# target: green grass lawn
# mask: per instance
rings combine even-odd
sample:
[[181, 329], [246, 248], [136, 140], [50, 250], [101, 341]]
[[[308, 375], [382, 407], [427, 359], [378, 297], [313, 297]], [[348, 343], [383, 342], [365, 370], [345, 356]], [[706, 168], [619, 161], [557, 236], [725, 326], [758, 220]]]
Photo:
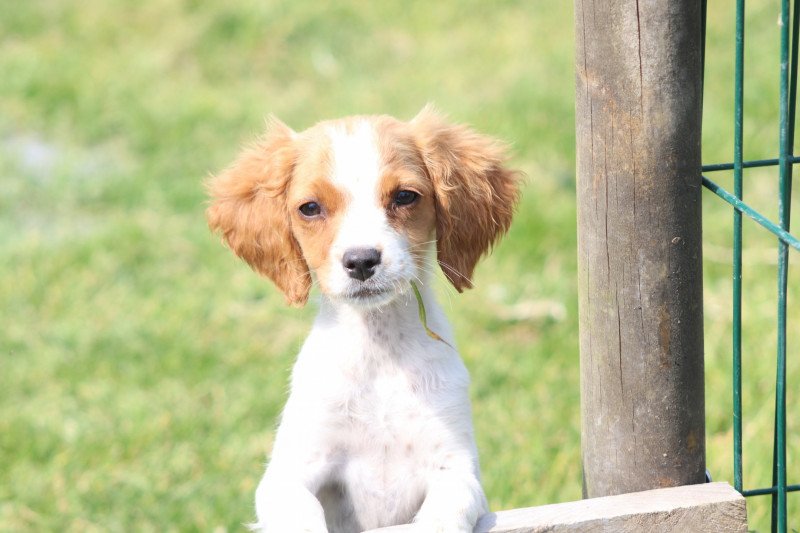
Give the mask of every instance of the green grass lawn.
[[[205, 226], [202, 180], [231, 161], [239, 146], [260, 131], [269, 112], [300, 130], [322, 119], [357, 113], [388, 113], [409, 119], [428, 101], [459, 121], [512, 142], [515, 163], [529, 178], [512, 232], [478, 270], [475, 290], [457, 296], [441, 282], [442, 296], [473, 379], [473, 405], [485, 487], [493, 510], [578, 499], [581, 494], [574, 167], [574, 92], [572, 3], [547, 1], [365, 2], [151, 0], [147, 2], [88, 0], [79, 3], [34, 1], [0, 4], [0, 444], [0, 531], [239, 531], [252, 517], [252, 499], [286, 394], [289, 369], [312, 320], [314, 308], [286, 309], [280, 293], [225, 250]], [[745, 227], [745, 483], [749, 488], [769, 484], [774, 379], [775, 241], [752, 223]], [[705, 297], [708, 467], [716, 480], [732, 480], [730, 373], [730, 209], [705, 192]], [[746, 158], [775, 157], [777, 143], [777, 1], [751, 7], [748, 64]], [[730, 161], [732, 152], [732, 2], [710, 1], [704, 162]], [[795, 483], [800, 447], [796, 385], [800, 380], [800, 271], [790, 270], [790, 482]], [[746, 194], [765, 213], [775, 218], [775, 172], [749, 173]], [[753, 528], [765, 529], [769, 500], [750, 500]], [[790, 496], [790, 525], [800, 526], [800, 501]]]

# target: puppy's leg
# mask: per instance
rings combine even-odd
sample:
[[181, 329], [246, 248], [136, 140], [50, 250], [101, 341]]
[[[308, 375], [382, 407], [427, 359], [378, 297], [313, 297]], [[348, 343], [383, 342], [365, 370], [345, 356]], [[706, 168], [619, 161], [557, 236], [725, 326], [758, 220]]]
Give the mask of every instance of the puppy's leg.
[[[278, 430], [272, 453], [272, 457], [264, 475], [256, 491], [256, 510], [258, 521], [255, 528], [261, 532], [270, 533], [302, 532], [307, 533], [328, 533], [323, 507], [316, 494], [326, 482], [331, 474], [331, 464], [322, 458], [326, 457], [325, 439], [297, 422], [298, 419], [287, 406], [283, 420]], [[321, 424], [316, 424], [311, 427], [320, 428]]]
[[263, 533], [279, 533], [292, 532], [315, 533], [327, 533], [327, 529], [322, 505], [312, 492], [297, 477], [284, 475], [270, 465], [256, 490], [256, 510], [258, 521], [252, 528]]
[[488, 505], [477, 475], [477, 467], [468, 453], [459, 458], [449, 461], [438, 470], [431, 473], [428, 480], [426, 497], [413, 522], [419, 525], [422, 531], [434, 533], [471, 533], [479, 517], [487, 512]]

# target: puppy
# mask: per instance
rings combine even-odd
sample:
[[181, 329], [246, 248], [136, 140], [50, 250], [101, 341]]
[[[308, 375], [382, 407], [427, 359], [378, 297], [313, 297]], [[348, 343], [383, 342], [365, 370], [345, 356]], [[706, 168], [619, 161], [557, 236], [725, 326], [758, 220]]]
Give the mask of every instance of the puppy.
[[451, 329], [433, 295], [431, 283], [436, 263], [458, 292], [469, 287], [476, 262], [509, 227], [519, 192], [519, 173], [507, 168], [502, 145], [465, 127], [447, 122], [428, 106], [408, 123], [386, 116], [362, 116], [322, 122], [298, 134], [274, 118], [263, 137], [243, 152], [229, 168], [209, 181], [208, 223], [235, 253], [259, 273], [273, 280], [291, 305], [304, 305], [314, 284], [321, 294], [320, 311], [293, 367], [290, 392], [275, 439], [272, 456], [256, 492], [257, 529], [270, 532], [348, 533], [412, 522], [422, 532], [470, 532], [487, 507], [481, 485], [468, 396], [469, 376], [456, 350]]

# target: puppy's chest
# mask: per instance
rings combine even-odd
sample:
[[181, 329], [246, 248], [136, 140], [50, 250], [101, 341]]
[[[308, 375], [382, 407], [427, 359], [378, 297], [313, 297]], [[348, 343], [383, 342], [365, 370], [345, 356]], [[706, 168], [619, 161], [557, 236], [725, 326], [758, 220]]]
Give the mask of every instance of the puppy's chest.
[[[415, 462], [445, 448], [444, 438], [453, 432], [453, 425], [469, 424], [466, 370], [457, 355], [449, 346], [390, 327], [376, 335], [346, 335], [338, 328], [334, 331], [316, 332], [306, 347], [308, 358], [304, 357], [293, 391], [306, 397], [322, 415], [327, 432], [324, 441], [339, 461], [349, 462], [353, 460]], [[320, 349], [335, 346], [335, 350], [325, 353]]]
[[355, 381], [346, 390], [341, 390], [338, 408], [334, 407], [333, 417], [341, 431], [337, 431], [341, 446], [352, 453], [369, 453], [380, 448], [387, 450], [402, 448], [407, 452], [411, 449], [427, 448], [433, 446], [420, 436], [427, 430], [433, 430], [440, 425], [441, 414], [439, 406], [442, 402], [442, 391], [431, 390], [425, 376], [398, 369], [394, 369]]
[[[303, 400], [297, 403], [314, 412], [313, 420], [318, 421], [317, 457], [324, 457], [331, 468], [318, 496], [333, 524], [342, 519], [341, 531], [353, 531], [409, 521], [417, 511], [424, 495], [426, 479], [455, 453], [467, 446], [471, 429], [467, 392], [468, 376], [457, 354], [449, 346], [418, 337], [400, 338], [398, 333], [389, 331], [385, 338], [338, 334], [332, 338], [324, 330], [315, 332], [305, 347], [293, 386], [293, 396]], [[335, 345], [335, 350], [323, 349]]]

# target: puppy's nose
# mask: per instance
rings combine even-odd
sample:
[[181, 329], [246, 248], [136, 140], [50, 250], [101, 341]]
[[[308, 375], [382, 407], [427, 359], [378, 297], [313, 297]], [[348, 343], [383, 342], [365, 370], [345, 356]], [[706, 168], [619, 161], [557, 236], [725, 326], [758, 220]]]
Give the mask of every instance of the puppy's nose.
[[343, 268], [348, 272], [349, 277], [363, 281], [374, 275], [376, 266], [380, 264], [381, 260], [381, 252], [374, 248], [353, 248], [345, 252], [342, 259]]

